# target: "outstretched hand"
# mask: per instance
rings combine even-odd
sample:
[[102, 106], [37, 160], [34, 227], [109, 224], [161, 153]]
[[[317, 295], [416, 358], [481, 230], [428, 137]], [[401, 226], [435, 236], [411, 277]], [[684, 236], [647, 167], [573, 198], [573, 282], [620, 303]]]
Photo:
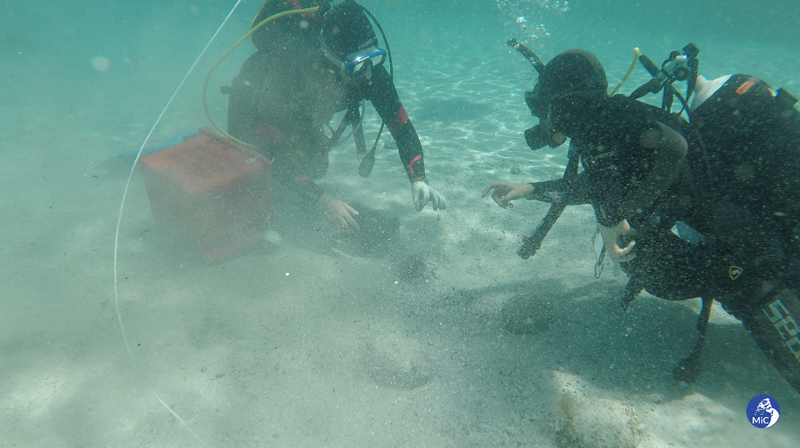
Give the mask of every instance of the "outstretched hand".
[[482, 197], [486, 197], [491, 191], [491, 196], [497, 205], [503, 208], [509, 208], [514, 206], [509, 202], [526, 197], [534, 192], [531, 184], [518, 184], [502, 181], [498, 182], [492, 182], [485, 187], [482, 193]]
[[608, 227], [598, 224], [598, 228], [602, 238], [606, 252], [611, 256], [612, 260], [618, 263], [632, 261], [635, 257], [635, 253], [632, 252], [635, 246], [635, 241], [629, 241], [624, 247], [620, 247], [620, 237], [628, 236], [631, 231], [630, 225], [625, 218], [616, 225], [612, 227]]
[[350, 230], [358, 230], [360, 227], [354, 218], [359, 213], [349, 205], [326, 194], [323, 194], [317, 203], [317, 207], [323, 214], [330, 227], [337, 231], [344, 232]]
[[429, 201], [434, 210], [444, 210], [446, 207], [446, 199], [436, 190], [423, 181], [415, 181], [412, 185], [412, 192], [414, 204], [417, 211], [421, 211]]

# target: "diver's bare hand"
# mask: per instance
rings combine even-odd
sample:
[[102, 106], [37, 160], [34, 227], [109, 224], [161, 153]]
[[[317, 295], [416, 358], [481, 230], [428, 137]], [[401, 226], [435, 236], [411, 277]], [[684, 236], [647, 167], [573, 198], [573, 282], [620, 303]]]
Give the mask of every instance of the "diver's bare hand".
[[350, 230], [357, 230], [360, 228], [354, 217], [359, 213], [347, 204], [330, 196], [327, 194], [323, 194], [317, 203], [317, 207], [323, 214], [330, 227], [338, 231], [343, 232]]
[[611, 256], [612, 260], [618, 263], [632, 261], [635, 257], [635, 253], [632, 252], [635, 246], [635, 241], [629, 241], [625, 247], [619, 247], [620, 237], [628, 235], [631, 231], [630, 225], [626, 219], [624, 219], [612, 227], [608, 227], [598, 224], [598, 228], [602, 238], [606, 252]]
[[529, 184], [518, 184], [502, 181], [498, 182], [493, 182], [487, 185], [483, 190], [482, 197], [486, 197], [491, 191], [491, 196], [497, 205], [503, 208], [509, 208], [514, 206], [509, 202], [511, 201], [527, 197], [533, 193], [533, 187]]

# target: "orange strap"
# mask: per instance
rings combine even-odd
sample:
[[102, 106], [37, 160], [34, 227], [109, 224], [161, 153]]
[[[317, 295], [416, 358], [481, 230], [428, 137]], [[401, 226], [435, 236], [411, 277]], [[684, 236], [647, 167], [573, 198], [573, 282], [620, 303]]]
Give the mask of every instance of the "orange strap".
[[757, 78], [753, 77], [750, 78], [750, 79], [737, 88], [736, 92], [738, 95], [742, 95], [748, 91], [758, 80]]

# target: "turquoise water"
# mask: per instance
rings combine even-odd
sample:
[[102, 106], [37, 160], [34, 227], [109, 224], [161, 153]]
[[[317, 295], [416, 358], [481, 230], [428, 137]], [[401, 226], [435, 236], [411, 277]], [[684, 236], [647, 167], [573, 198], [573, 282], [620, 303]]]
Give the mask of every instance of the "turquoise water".
[[[331, 234], [317, 221], [282, 228], [285, 242], [279, 251], [260, 249], [212, 266], [198, 260], [155, 223], [139, 173], [133, 175], [121, 219], [114, 271], [115, 233], [130, 160], [116, 157], [208, 123], [200, 103], [200, 87], [211, 64], [246, 31], [261, 2], [243, 0], [200, 61], [145, 144], [150, 127], [234, 2], [84, 2], [78, 7], [60, 2], [5, 3], [2, 10], [2, 91], [0, 161], [0, 446], [568, 446], [570, 439], [594, 432], [598, 446], [798, 446], [800, 398], [770, 365], [738, 321], [714, 309], [700, 379], [693, 385], [676, 384], [669, 373], [694, 343], [697, 302], [673, 303], [642, 296], [625, 315], [617, 305], [625, 277], [610, 264], [599, 281], [594, 279], [593, 214], [587, 206], [567, 209], [533, 260], [523, 261], [513, 253], [522, 237], [537, 225], [548, 207], [526, 201], [507, 211], [479, 197], [485, 183], [499, 179], [526, 182], [560, 177], [566, 162], [566, 147], [530, 152], [521, 133], [534, 124], [521, 96], [536, 80], [531, 66], [504, 43], [511, 36], [527, 42], [545, 61], [567, 48], [587, 48], [601, 59], [613, 84], [626, 72], [636, 46], [657, 61], [692, 41], [700, 47], [701, 70], [709, 79], [732, 72], [749, 73], [800, 94], [800, 6], [795, 2], [605, 2], [365, 0], [386, 31], [394, 54], [396, 86], [425, 148], [429, 181], [448, 198], [448, 210], [415, 212], [396, 153], [381, 142], [372, 177], [359, 178], [352, 142], [344, 140], [335, 151], [323, 187], [345, 200], [361, 202], [401, 220], [400, 235], [387, 258], [367, 258], [330, 244]], [[229, 56], [211, 77], [208, 99], [212, 117], [224, 124], [226, 103], [217, 87], [227, 85], [253, 47], [247, 42]], [[748, 401], [762, 392], [777, 398], [783, 410], [780, 423], [766, 431], [751, 427], [743, 414]], [[539, 331], [525, 335], [508, 331], [504, 313], [518, 297], [533, 297]], [[622, 90], [627, 93], [648, 79], [640, 66]], [[380, 124], [368, 106], [365, 127], [369, 142]], [[425, 265], [420, 276], [403, 275], [406, 259]], [[398, 379], [386, 371], [416, 366], [415, 373]]]

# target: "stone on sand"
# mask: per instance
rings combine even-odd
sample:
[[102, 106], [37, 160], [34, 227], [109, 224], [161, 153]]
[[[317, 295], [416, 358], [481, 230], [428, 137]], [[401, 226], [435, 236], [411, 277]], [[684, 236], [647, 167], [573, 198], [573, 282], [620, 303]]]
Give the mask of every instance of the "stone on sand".
[[432, 378], [433, 366], [421, 343], [415, 339], [399, 333], [384, 333], [365, 343], [362, 351], [363, 364], [367, 374], [374, 382], [382, 386], [396, 389], [411, 390], [427, 384]]
[[550, 301], [535, 294], [522, 294], [511, 298], [504, 305], [501, 310], [501, 322], [504, 330], [513, 334], [541, 334], [547, 332], [554, 318], [553, 306]]

